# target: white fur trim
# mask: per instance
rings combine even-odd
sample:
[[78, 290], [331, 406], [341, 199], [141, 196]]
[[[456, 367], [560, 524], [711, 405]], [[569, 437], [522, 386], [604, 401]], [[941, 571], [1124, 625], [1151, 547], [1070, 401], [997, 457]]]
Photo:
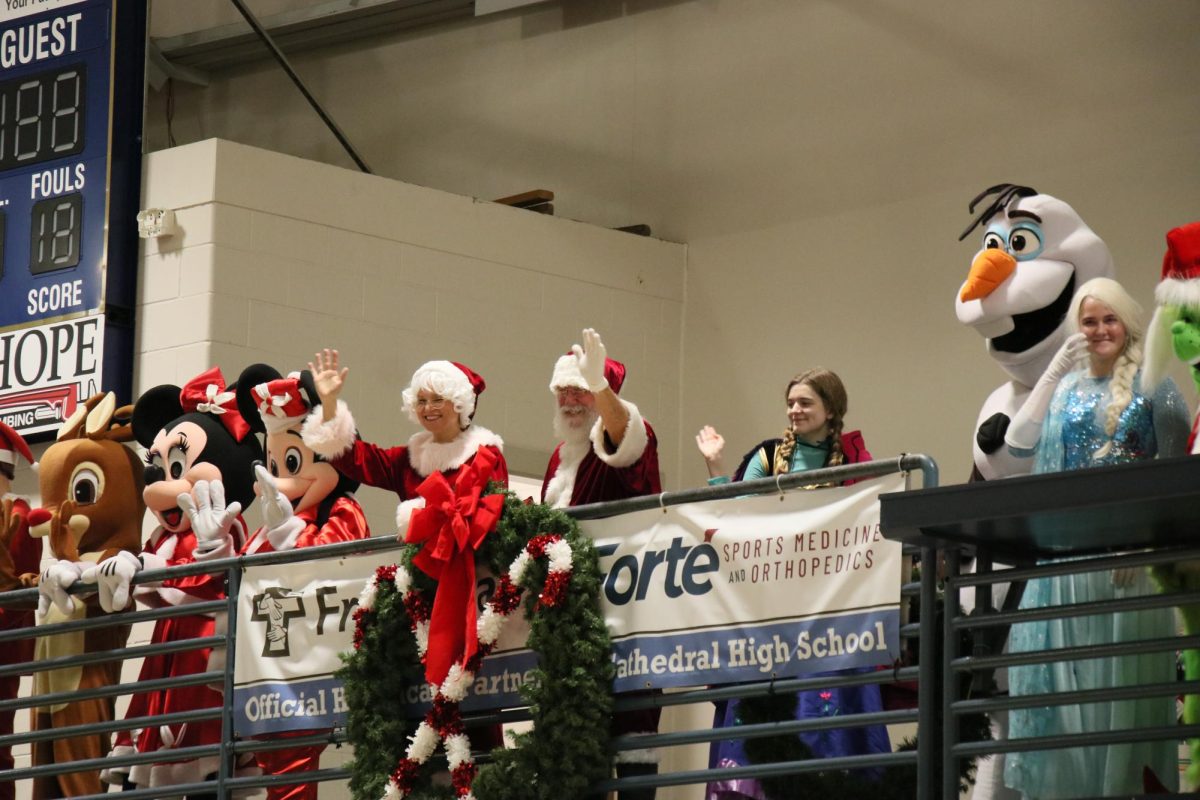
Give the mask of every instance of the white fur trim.
[[570, 505], [578, 469], [590, 446], [589, 440], [575, 442], [563, 442], [559, 450], [559, 465], [554, 475], [546, 485], [544, 496], [544, 502], [554, 508], [566, 508]]
[[145, 765], [135, 765], [130, 774], [130, 780], [142, 787], [172, 786], [187, 783], [196, 783], [204, 781], [207, 776], [219, 770], [219, 758], [215, 756], [207, 756], [202, 758], [187, 761]]
[[614, 759], [615, 763], [640, 764], [658, 764], [661, 758], [657, 749], [651, 748], [646, 749], [626, 750], [618, 752]]
[[426, 430], [411, 436], [408, 446], [408, 455], [410, 464], [421, 477], [427, 477], [434, 472], [442, 472], [456, 470], [474, 455], [480, 446], [493, 446], [502, 451], [504, 442], [498, 435], [487, 429], [480, 426], [472, 426], [450, 442], [442, 443], [434, 441], [431, 433]]
[[416, 510], [423, 509], [426, 505], [426, 498], [419, 496], [418, 497], [403, 501], [398, 504], [395, 517], [397, 529], [397, 534], [402, 541], [406, 540], [406, 536], [411, 520], [413, 514]]
[[345, 453], [354, 444], [356, 427], [353, 417], [344, 401], [338, 400], [334, 417], [327, 422], [323, 420], [323, 412], [320, 406], [306, 417], [301, 429], [302, 441], [317, 454], [327, 459], [333, 459]]
[[275, 551], [281, 551], [293, 549], [299, 536], [304, 530], [306, 526], [304, 521], [297, 517], [291, 516], [277, 528], [265, 530], [265, 536]]
[[549, 386], [550, 392], [555, 393], [558, 389], [572, 387], [585, 390], [589, 389], [588, 385], [581, 372], [578, 365], [578, 357], [571, 353], [562, 356], [556, 361]]
[[[100, 772], [100, 780], [104, 783], [119, 786], [123, 785], [124, 780], [130, 773], [131, 765], [121, 765], [103, 768]], [[122, 758], [134, 755], [138, 752], [132, 745], [115, 745], [108, 754], [108, 758]]]
[[1187, 279], [1175, 277], [1171, 277], [1161, 280], [1155, 290], [1155, 299], [1158, 304], [1190, 307], [1200, 307], [1200, 278], [1194, 279]]
[[598, 419], [592, 428], [591, 437], [594, 452], [601, 461], [614, 468], [625, 468], [633, 465], [642, 457], [649, 442], [649, 438], [641, 415], [636, 405], [624, 400], [620, 400], [630, 415], [623, 439], [615, 452], [611, 454], [607, 453], [605, 448], [603, 419]]

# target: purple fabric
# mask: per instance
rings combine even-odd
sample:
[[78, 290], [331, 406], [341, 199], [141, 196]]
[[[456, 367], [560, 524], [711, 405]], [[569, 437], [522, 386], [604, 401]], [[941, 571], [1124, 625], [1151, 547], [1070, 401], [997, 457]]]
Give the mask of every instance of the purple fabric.
[[[879, 686], [870, 686], [799, 692], [795, 713], [796, 720], [881, 711], [883, 707]], [[885, 725], [864, 726], [802, 733], [800, 739], [812, 750], [815, 757], [822, 758], [892, 752]], [[708, 782], [705, 800], [768, 800], [758, 780], [744, 778]], [[714, 741], [710, 747], [709, 768], [750, 766], [741, 738]], [[714, 719], [714, 728], [735, 728], [738, 723], [737, 716], [739, 700], [717, 703]], [[862, 770], [863, 778], [877, 779], [882, 778], [882, 768]], [[871, 667], [841, 672], [823, 673], [827, 675], [855, 674], [871, 671]]]

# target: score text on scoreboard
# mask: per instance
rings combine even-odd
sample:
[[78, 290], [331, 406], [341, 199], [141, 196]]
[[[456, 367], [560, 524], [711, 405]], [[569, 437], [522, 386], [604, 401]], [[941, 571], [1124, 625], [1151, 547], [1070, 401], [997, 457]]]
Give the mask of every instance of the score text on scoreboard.
[[[117, 98], [119, 58], [141, 58], [142, 46], [121, 47], [117, 3], [144, 4], [144, 0], [5, 0], [0, 17], [0, 418], [25, 434], [54, 429], [74, 408], [78, 400], [102, 389], [107, 305], [106, 288], [114, 269], [132, 269], [132, 264], [112, 264], [111, 230], [130, 223], [114, 220], [113, 172], [122, 161], [116, 158], [113, 118], [123, 110]], [[142, 86], [126, 87], [140, 102]], [[140, 105], [136, 113], [140, 135]]]

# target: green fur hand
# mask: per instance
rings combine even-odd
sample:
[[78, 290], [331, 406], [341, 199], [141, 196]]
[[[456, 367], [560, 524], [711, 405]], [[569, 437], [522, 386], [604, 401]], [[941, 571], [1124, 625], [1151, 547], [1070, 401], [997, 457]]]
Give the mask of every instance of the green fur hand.
[[1177, 320], [1171, 324], [1172, 343], [1175, 354], [1180, 360], [1192, 365], [1192, 377], [1199, 391], [1200, 389], [1200, 355], [1200, 309], [1194, 309], [1186, 307], [1179, 307]]

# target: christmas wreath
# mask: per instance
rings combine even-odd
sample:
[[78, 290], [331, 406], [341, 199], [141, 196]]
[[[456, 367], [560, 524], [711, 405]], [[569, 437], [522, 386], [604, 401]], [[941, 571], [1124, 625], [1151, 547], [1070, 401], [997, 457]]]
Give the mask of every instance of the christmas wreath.
[[[462, 473], [452, 488], [437, 473], [421, 487], [428, 506], [415, 513], [397, 564], [376, 569], [356, 608], [354, 648], [337, 676], [344, 682], [348, 706], [347, 735], [355, 750], [350, 785], [354, 800], [399, 800], [403, 798], [477, 798], [481, 800], [552, 800], [583, 795], [588, 786], [608, 775], [612, 668], [609, 635], [599, 608], [600, 574], [596, 550], [570, 517], [547, 506], [525, 503], [490, 486], [485, 490]], [[459, 708], [483, 659], [492, 650], [506, 618], [522, 606], [530, 624], [529, 647], [539, 655], [539, 665], [521, 691], [531, 710], [534, 729], [516, 737], [515, 747], [495, 749], [490, 764], [476, 765]], [[404, 700], [411, 685], [427, 682], [435, 699], [421, 721], [407, 720]], [[497, 587], [476, 619], [474, 562], [486, 564], [499, 579]], [[433, 775], [449, 768], [451, 786], [434, 786]], [[430, 758], [442, 746], [446, 763]]]

